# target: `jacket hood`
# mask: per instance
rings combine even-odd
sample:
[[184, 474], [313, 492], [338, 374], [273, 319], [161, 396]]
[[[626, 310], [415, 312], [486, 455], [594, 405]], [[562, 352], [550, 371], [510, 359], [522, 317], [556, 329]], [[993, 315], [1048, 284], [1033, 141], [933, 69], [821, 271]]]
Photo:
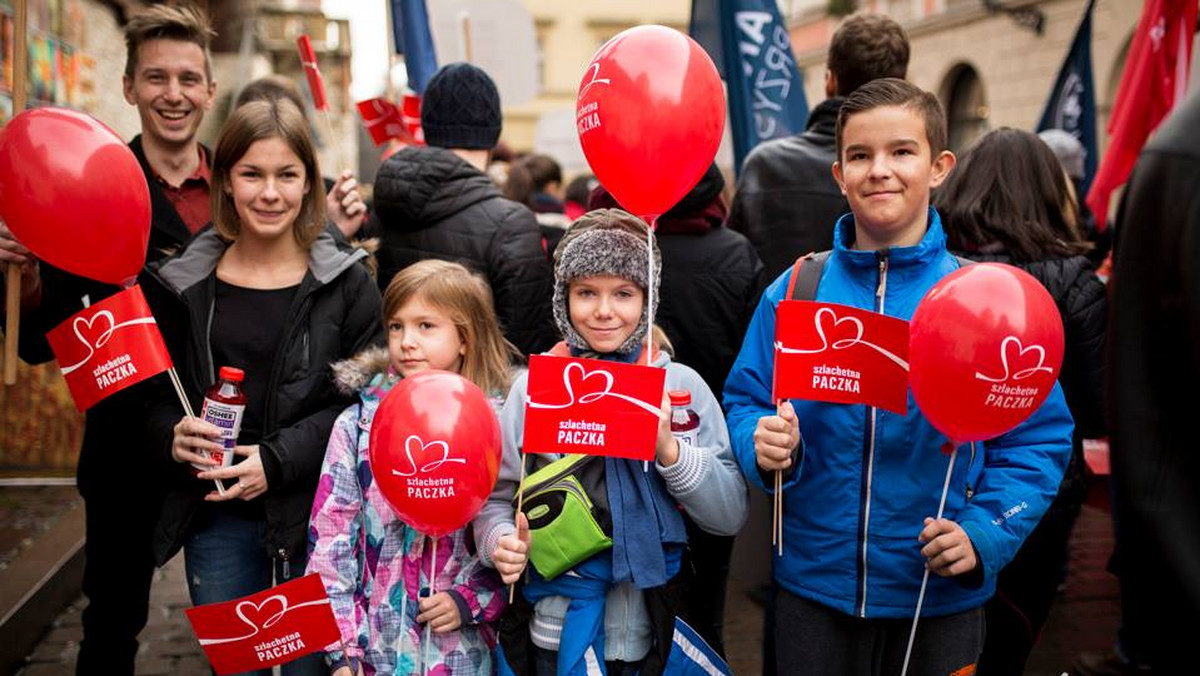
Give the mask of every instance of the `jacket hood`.
[[427, 228], [482, 201], [504, 196], [489, 177], [461, 158], [446, 149], [427, 147], [408, 147], [393, 155], [380, 167], [375, 184], [375, 206], [381, 219], [391, 227], [412, 230]]
[[[219, 236], [214, 228], [206, 228], [198, 233], [185, 247], [182, 251], [158, 264], [152, 264], [150, 269], [169, 288], [178, 295], [210, 276], [230, 243]], [[367, 251], [338, 241], [327, 226], [313, 243], [309, 253], [309, 274], [321, 285], [327, 284], [351, 266], [368, 257]]]
[[340, 393], [347, 395], [353, 395], [369, 385], [377, 376], [386, 375], [390, 369], [390, 356], [386, 347], [376, 346], [367, 349], [352, 358], [333, 363], [332, 367], [334, 382]]

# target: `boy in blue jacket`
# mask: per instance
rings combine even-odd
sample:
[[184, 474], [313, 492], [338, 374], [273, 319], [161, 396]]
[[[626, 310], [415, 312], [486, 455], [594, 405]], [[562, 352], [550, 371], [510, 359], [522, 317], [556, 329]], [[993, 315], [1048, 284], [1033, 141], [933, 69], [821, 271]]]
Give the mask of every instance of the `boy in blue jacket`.
[[[798, 400], [773, 404], [771, 389], [776, 306], [785, 296], [792, 270], [786, 271], [764, 292], [724, 391], [733, 450], [748, 481], [770, 494], [775, 469], [783, 472], [785, 550], [773, 567], [778, 585], [776, 646], [780, 673], [877, 675], [900, 673], [924, 569], [932, 571], [910, 667], [910, 674], [972, 674], [983, 642], [983, 604], [994, 592], [996, 575], [1012, 557], [1052, 500], [1069, 458], [1073, 424], [1059, 386], [1024, 424], [998, 438], [962, 448], [951, 479], [944, 518], [934, 520], [949, 459], [938, 451], [947, 439], [933, 428], [910, 399], [906, 416], [865, 406]], [[940, 217], [929, 205], [930, 191], [945, 179], [956, 163], [947, 146], [945, 117], [936, 97], [900, 79], [882, 79], [865, 84], [847, 98], [839, 113], [836, 130], [838, 156], [832, 171], [852, 209], [835, 225], [834, 248], [825, 262], [815, 298], [910, 319], [920, 299], [937, 282], [960, 265], [946, 250]]]

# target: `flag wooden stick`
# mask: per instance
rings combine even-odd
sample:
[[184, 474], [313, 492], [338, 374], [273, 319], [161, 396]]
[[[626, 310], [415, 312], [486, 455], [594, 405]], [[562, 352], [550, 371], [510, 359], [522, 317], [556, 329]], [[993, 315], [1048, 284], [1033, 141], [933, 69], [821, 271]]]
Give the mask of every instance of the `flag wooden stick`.
[[[192, 418], [196, 417], [184, 390], [179, 376], [174, 366], [167, 370], [173, 386], [187, 416]], [[220, 480], [215, 479], [213, 480], [219, 495], [224, 496], [225, 490]]]
[[[513, 522], [517, 525], [519, 534], [519, 519], [522, 511], [523, 501], [523, 484], [525, 476], [525, 466], [524, 457], [522, 454], [520, 466], [520, 478], [517, 491], [517, 503]], [[514, 582], [510, 585], [509, 592], [509, 604], [514, 603], [516, 582]]]
[[[20, 313], [21, 271], [20, 264], [10, 262], [7, 266], [6, 275], [6, 318], [3, 377], [5, 385], [15, 385], [17, 377], [17, 368]], [[27, 0], [14, 0], [13, 116], [22, 113], [26, 104], [26, 84], [28, 75], [26, 42], [27, 36]]]

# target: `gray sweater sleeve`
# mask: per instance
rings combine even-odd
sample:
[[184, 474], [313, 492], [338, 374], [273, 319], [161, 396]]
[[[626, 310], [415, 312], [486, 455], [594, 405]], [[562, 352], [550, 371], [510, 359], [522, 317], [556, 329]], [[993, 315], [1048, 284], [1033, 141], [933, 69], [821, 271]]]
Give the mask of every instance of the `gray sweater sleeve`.
[[684, 365], [672, 362], [667, 367], [667, 387], [671, 390], [689, 390], [692, 398], [691, 408], [696, 412], [700, 422], [695, 445], [679, 441], [679, 460], [669, 467], [656, 466], [669, 491], [680, 503], [689, 515], [703, 530], [718, 535], [734, 535], [741, 529], [748, 515], [747, 486], [732, 452], [724, 415], [716, 399], [703, 380], [695, 371]]
[[502, 439], [502, 458], [497, 480], [492, 492], [474, 520], [474, 531], [477, 551], [481, 561], [489, 567], [493, 567], [492, 555], [500, 538], [515, 532], [513, 500], [521, 479], [521, 470], [527, 375], [525, 371], [515, 378], [506, 401], [499, 414]]

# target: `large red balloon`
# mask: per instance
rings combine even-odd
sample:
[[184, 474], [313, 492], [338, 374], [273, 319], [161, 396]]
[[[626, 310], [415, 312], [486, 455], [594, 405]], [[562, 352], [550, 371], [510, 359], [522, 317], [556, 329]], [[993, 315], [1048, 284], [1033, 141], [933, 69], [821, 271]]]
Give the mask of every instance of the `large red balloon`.
[[144, 265], [149, 237], [151, 211], [149, 191], [144, 174], [132, 152], [114, 131], [85, 113], [50, 107], [25, 111], [13, 118], [0, 132], [0, 215], [16, 238], [38, 258], [67, 271], [104, 282], [120, 284], [131, 282]]
[[1056, 304], [1045, 289], [1034, 277], [1015, 267], [993, 263], [967, 265], [939, 281], [920, 302], [910, 322], [910, 382], [916, 403], [929, 422], [953, 442], [960, 443], [990, 439], [1013, 429], [1032, 414], [1052, 391], [1061, 368], [1064, 346], [1063, 327]]
[[577, 129], [585, 155], [598, 180], [627, 211], [649, 219], [663, 214], [691, 190], [712, 163], [721, 140], [725, 121], [725, 97], [718, 71], [706, 52], [688, 36], [664, 26], [646, 25], [624, 30], [603, 45], [593, 58], [581, 82], [577, 103]]
[[495, 484], [501, 457], [500, 423], [481, 389], [459, 375], [445, 371], [425, 371], [402, 380], [384, 397], [373, 420], [369, 443], [371, 470], [378, 487], [399, 518], [420, 532], [435, 537], [450, 533], [466, 525], [479, 511]]

